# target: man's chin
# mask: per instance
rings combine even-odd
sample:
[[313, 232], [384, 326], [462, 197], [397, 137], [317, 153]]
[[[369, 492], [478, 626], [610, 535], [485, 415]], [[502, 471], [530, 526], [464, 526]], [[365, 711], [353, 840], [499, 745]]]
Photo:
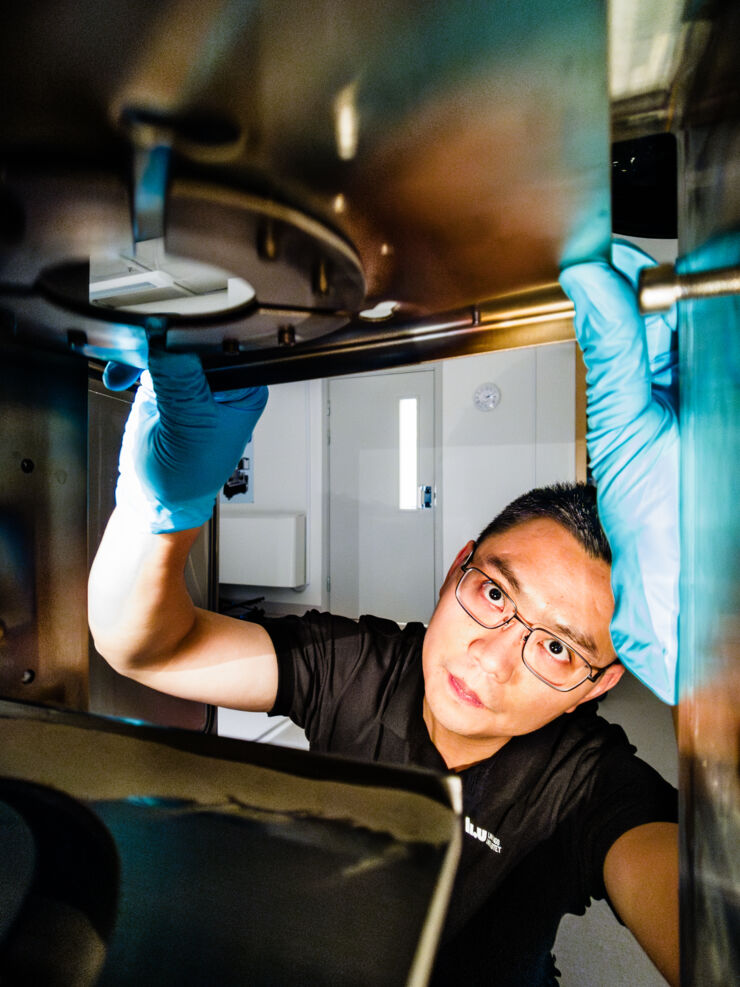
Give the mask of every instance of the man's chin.
[[498, 721], [499, 717], [486, 707], [471, 707], [470, 709], [447, 702], [433, 702], [429, 704], [435, 722], [445, 730], [458, 736], [472, 741], [488, 739], [497, 734]]

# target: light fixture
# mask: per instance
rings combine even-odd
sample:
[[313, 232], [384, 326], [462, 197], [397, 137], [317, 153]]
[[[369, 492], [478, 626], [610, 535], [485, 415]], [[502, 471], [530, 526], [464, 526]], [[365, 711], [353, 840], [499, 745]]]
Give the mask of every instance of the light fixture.
[[334, 101], [335, 138], [339, 158], [344, 161], [352, 160], [355, 156], [357, 151], [359, 135], [359, 118], [356, 105], [357, 83], [353, 82], [342, 89], [337, 95]]
[[373, 308], [364, 310], [359, 313], [359, 317], [364, 320], [374, 322], [387, 320], [392, 317], [399, 304], [395, 301], [383, 301], [376, 304]]

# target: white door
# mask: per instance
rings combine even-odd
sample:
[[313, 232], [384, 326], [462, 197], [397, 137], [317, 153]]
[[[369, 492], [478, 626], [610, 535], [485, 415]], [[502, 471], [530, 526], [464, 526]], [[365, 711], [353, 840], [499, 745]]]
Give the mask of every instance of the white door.
[[429, 488], [432, 505], [434, 500], [434, 370], [426, 369], [333, 379], [329, 383], [329, 595], [331, 612], [354, 617], [367, 613], [402, 621], [429, 620], [436, 598], [434, 507], [419, 506], [419, 489]]

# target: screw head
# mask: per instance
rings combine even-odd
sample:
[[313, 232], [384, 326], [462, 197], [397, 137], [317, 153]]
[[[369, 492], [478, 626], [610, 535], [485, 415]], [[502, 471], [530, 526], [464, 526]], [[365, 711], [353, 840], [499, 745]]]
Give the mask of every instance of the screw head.
[[281, 346], [291, 346], [295, 344], [295, 328], [291, 325], [278, 327], [278, 344]]

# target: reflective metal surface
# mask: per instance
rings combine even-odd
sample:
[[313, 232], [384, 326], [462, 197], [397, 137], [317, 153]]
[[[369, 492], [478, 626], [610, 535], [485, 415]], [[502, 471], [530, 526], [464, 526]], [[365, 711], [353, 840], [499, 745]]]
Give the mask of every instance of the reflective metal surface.
[[[459, 855], [461, 792], [458, 778], [345, 760], [181, 731], [156, 729], [0, 702], [0, 775], [28, 784], [51, 787], [93, 814], [112, 838], [120, 861], [120, 876], [101, 870], [99, 893], [117, 902], [99, 983], [102, 987], [235, 985], [422, 985], [427, 982]], [[56, 819], [51, 805], [46, 816], [51, 833]], [[72, 874], [84, 865], [71, 854]], [[27, 977], [12, 982], [40, 983]], [[38, 949], [49, 948], [42, 936]]]
[[[604, 2], [547, 0], [515, 5], [502, 1], [390, 0], [371, 5], [359, 0], [175, 0], [151, 6], [111, 0], [102, 11], [93, 0], [33, 1], [8, 10], [0, 48], [0, 82], [8, 95], [0, 111], [2, 192], [8, 218], [0, 278], [14, 289], [15, 334], [30, 342], [70, 347], [85, 355], [105, 357], [117, 349], [133, 362], [142, 362], [145, 319], [114, 317], [94, 324], [95, 313], [82, 299], [83, 265], [103, 257], [128, 257], [165, 235], [167, 253], [220, 266], [255, 287], [255, 303], [228, 318], [168, 321], [173, 347], [228, 353], [309, 341], [349, 324], [352, 316], [379, 301], [394, 301], [406, 321], [554, 280], [560, 262], [605, 254], [609, 236], [608, 109]], [[38, 288], [28, 297], [19, 297], [18, 285]]]
[[675, 272], [673, 265], [657, 265], [656, 267], [644, 269], [640, 274], [639, 295], [640, 310], [644, 313], [668, 311], [677, 301], [702, 299], [727, 295], [740, 295], [740, 266], [729, 267], [679, 274]]
[[86, 549], [87, 367], [67, 354], [35, 353], [4, 347], [0, 364], [0, 638], [0, 696], [86, 708], [88, 694], [86, 592], [88, 566]]
[[[573, 339], [572, 305], [558, 284], [554, 283], [524, 291], [504, 294], [488, 302], [409, 321], [395, 318], [372, 326], [355, 320], [350, 325], [309, 345], [250, 352], [230, 359], [205, 354], [202, 358], [211, 386], [217, 390], [238, 386], [335, 376], [349, 373], [490, 351]], [[172, 330], [167, 336], [174, 342], [178, 341], [177, 330]]]
[[[25, 830], [25, 847], [3, 829], [3, 859], [11, 864], [0, 868], [0, 899], [5, 906], [9, 895], [15, 899], [16, 908], [13, 920], [0, 936], [0, 980], [5, 984], [43, 984], [52, 987], [93, 987], [99, 982], [117, 910], [119, 859], [113, 838], [97, 816], [80, 802], [54, 787], [11, 778], [0, 773], [0, 808], [11, 809]], [[22, 867], [30, 865], [29, 880], [23, 880]]]
[[[680, 622], [680, 686], [679, 739], [681, 755], [681, 863], [682, 985], [722, 985], [740, 982], [740, 571], [739, 564], [740, 530], [738, 468], [740, 457], [740, 297], [736, 295], [680, 303], [682, 471], [682, 580]], [[740, 32], [740, 9], [736, 3], [718, 4], [718, 30], [706, 60], [699, 66], [686, 107], [683, 147], [685, 170], [679, 233], [682, 256], [678, 272], [691, 277], [740, 264], [740, 66], [737, 55]]]
[[[738, 464], [740, 454], [740, 299], [736, 296], [687, 303], [682, 306], [683, 354], [685, 369], [682, 388], [683, 468], [682, 499], [683, 566], [684, 580], [681, 602], [680, 698], [680, 743], [682, 758], [682, 799], [683, 853], [682, 862], [683, 984], [724, 985], [740, 980], [740, 752], [740, 597], [738, 493]], [[683, 263], [695, 272], [707, 264], [740, 259], [740, 226], [738, 232], [691, 252]]]

